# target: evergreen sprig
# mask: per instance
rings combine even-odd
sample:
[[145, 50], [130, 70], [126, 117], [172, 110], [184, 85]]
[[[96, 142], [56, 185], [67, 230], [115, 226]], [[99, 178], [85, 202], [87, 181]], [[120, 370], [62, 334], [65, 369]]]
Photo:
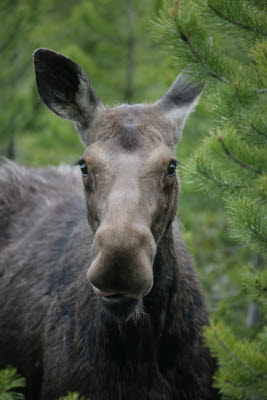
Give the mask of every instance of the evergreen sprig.
[[252, 342], [246, 339], [241, 339], [234, 336], [230, 328], [221, 321], [205, 330], [207, 343], [212, 353], [219, 361], [219, 368], [215, 376], [215, 386], [221, 389], [223, 394], [223, 399], [227, 398], [244, 400], [249, 399], [253, 396], [257, 395], [263, 399], [267, 393], [267, 354], [263, 353], [263, 349], [260, 342], [254, 341]]
[[264, 205], [261, 201], [244, 194], [235, 194], [231, 196], [228, 196], [225, 200], [228, 219], [232, 227], [232, 234], [239, 241], [246, 242], [255, 248], [256, 251], [263, 254], [267, 254], [267, 213]]
[[234, 181], [230, 178], [226, 176], [219, 170], [214, 168], [213, 161], [209, 156], [211, 154], [204, 151], [201, 151], [196, 157], [192, 157], [186, 164], [183, 168], [183, 172], [186, 180], [196, 188], [204, 192], [213, 196], [222, 198], [225, 193], [233, 193], [235, 190], [248, 189], [250, 188], [244, 183], [240, 184], [238, 181]]
[[259, 270], [254, 271], [253, 267], [250, 266], [249, 271], [242, 274], [242, 281], [241, 279], [243, 291], [247, 292], [251, 298], [262, 306], [266, 311], [267, 305], [267, 270], [263, 269], [262, 270], [258, 269]]
[[226, 72], [221, 69], [222, 64], [228, 64], [228, 70], [229, 74], [234, 71], [239, 67], [235, 61], [230, 59], [219, 51], [213, 49], [212, 37], [208, 35], [207, 31], [199, 19], [197, 14], [195, 13], [196, 5], [192, 0], [176, 2], [177, 7], [172, 10], [165, 10], [161, 11], [160, 16], [155, 23], [157, 34], [157, 39], [163, 43], [171, 52], [175, 56], [175, 60], [179, 68], [185, 70], [187, 74], [190, 74], [193, 80], [214, 82], [213, 80], [228, 84], [230, 83], [227, 77], [222, 74]]
[[19, 400], [24, 399], [24, 398], [23, 394], [22, 394], [16, 391], [20, 390], [25, 387], [25, 379], [21, 377], [17, 374], [17, 370], [14, 368], [9, 368], [1, 370], [0, 371], [0, 400]]
[[[234, 1], [230, 0], [224, 0], [223, 2], [219, 0], [198, 0], [198, 2], [204, 15], [212, 18], [213, 28], [216, 29], [216, 25], [220, 31], [224, 29], [229, 36], [233, 34], [242, 40], [245, 38], [251, 40], [256, 40], [260, 37], [267, 37], [267, 25], [266, 8], [262, 5], [261, 7], [257, 1], [237, 0]], [[208, 7], [202, 7], [206, 3]]]
[[85, 400], [85, 398], [80, 396], [78, 393], [68, 393], [67, 396], [63, 397], [60, 397], [59, 400]]

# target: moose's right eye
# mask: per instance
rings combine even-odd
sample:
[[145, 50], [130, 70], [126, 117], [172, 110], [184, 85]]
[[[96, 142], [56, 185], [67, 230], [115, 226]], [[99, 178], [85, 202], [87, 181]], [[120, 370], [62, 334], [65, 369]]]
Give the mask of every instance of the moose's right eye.
[[84, 176], [87, 176], [88, 174], [87, 166], [85, 162], [85, 161], [82, 160], [79, 162], [81, 171]]

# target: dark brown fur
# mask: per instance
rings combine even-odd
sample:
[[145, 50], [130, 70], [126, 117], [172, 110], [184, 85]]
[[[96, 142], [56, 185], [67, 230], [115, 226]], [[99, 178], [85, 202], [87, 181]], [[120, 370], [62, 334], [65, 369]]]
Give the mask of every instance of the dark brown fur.
[[[78, 116], [76, 122], [78, 130], [87, 147], [82, 157], [91, 173], [81, 179], [79, 168], [26, 169], [8, 161], [0, 170], [0, 235], [1, 240], [0, 267], [0, 367], [14, 365], [27, 380], [26, 400], [55, 400], [71, 391], [78, 392], [89, 400], [213, 400], [218, 398], [217, 392], [211, 388], [215, 364], [208, 351], [203, 345], [202, 330], [208, 323], [208, 315], [203, 295], [189, 254], [179, 232], [178, 223], [174, 222], [179, 184], [176, 176], [168, 177], [165, 173], [172, 155], [171, 150], [184, 122], [179, 120], [178, 132], [173, 122], [164, 116], [164, 107], [168, 99], [155, 105], [123, 106], [112, 109], [103, 109], [95, 116]], [[65, 116], [83, 112], [84, 102], [75, 105], [67, 103], [77, 98], [68, 84], [64, 108], [58, 99], [54, 111]], [[103, 307], [101, 296], [95, 294], [92, 286], [122, 294], [128, 302]], [[60, 57], [60, 69], [67, 62], [67, 76], [80, 73], [76, 65], [56, 53], [40, 50], [38, 54], [43, 57], [49, 52], [48, 62]], [[43, 88], [40, 93], [46, 93], [45, 102], [52, 110], [56, 101], [47, 97], [48, 91]], [[87, 100], [98, 102], [88, 108], [93, 110], [100, 106], [94, 91]], [[79, 80], [75, 79], [74, 91], [79, 87]], [[60, 89], [64, 95], [64, 78]], [[51, 81], [46, 76], [45, 85]], [[38, 60], [37, 66], [44, 64]], [[181, 104], [181, 92], [178, 97]]]

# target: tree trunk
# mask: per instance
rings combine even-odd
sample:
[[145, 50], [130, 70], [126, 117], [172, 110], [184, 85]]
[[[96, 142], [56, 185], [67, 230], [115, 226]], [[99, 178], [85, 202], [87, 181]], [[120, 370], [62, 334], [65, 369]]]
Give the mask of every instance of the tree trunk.
[[7, 148], [6, 153], [6, 157], [12, 160], [15, 160], [16, 158], [16, 145], [15, 134], [13, 134], [10, 139]]
[[134, 11], [133, 4], [132, 0], [128, 0], [127, 5], [126, 12], [128, 28], [127, 47], [127, 56], [126, 73], [124, 93], [124, 102], [131, 103], [133, 96], [133, 87], [134, 65], [134, 55], [136, 40], [134, 32]]

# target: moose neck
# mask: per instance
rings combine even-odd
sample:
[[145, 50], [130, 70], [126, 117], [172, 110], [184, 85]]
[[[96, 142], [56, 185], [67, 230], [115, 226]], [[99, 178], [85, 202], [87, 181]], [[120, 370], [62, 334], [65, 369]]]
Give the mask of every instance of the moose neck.
[[174, 245], [174, 240], [173, 235], [172, 226], [171, 224], [162, 237], [157, 247], [157, 251], [154, 262], [154, 285], [149, 295], [144, 298], [144, 305], [150, 316], [152, 323], [155, 323], [159, 334], [161, 335], [164, 329], [168, 313], [171, 312], [170, 308], [172, 305], [173, 296], [177, 294], [178, 275], [179, 273]]
[[[139, 318], [120, 323], [121, 332], [128, 326], [138, 329], [145, 325], [149, 333], [148, 325], [151, 327], [154, 338], [162, 336], [168, 315], [172, 313], [173, 298], [177, 295], [178, 273], [177, 263], [173, 237], [172, 226], [170, 226], [165, 232], [158, 245], [153, 267], [154, 271], [154, 283], [151, 291], [143, 300], [143, 315], [141, 314]], [[175, 309], [175, 314], [178, 312]]]
[[[143, 300], [143, 310], [125, 321], [117, 320], [106, 315], [96, 315], [96, 325], [99, 329], [96, 339], [99, 346], [111, 360], [117, 358], [117, 356], [134, 361], [145, 359], [149, 360], [157, 358], [157, 352], [168, 328], [178, 311], [179, 314], [178, 306], [176, 301], [178, 276], [177, 263], [174, 246], [172, 228], [171, 225], [160, 241], [154, 263], [154, 284], [151, 291]], [[107, 329], [111, 335], [106, 335]]]
[[[174, 247], [172, 228], [170, 227], [165, 233], [161, 241], [158, 246], [158, 250], [154, 262], [154, 284], [151, 291], [143, 300], [144, 313], [139, 316], [136, 320], [134, 318], [124, 322], [118, 322], [114, 328], [114, 335], [112, 340], [111, 347], [114, 348], [114, 339], [118, 344], [120, 351], [121, 357], [136, 362], [142, 360], [149, 363], [157, 360], [162, 347], [162, 341], [168, 340], [168, 330], [173, 324], [174, 316], [179, 312], [177, 302], [176, 303], [178, 275], [176, 257]], [[172, 331], [175, 336], [176, 332]]]

